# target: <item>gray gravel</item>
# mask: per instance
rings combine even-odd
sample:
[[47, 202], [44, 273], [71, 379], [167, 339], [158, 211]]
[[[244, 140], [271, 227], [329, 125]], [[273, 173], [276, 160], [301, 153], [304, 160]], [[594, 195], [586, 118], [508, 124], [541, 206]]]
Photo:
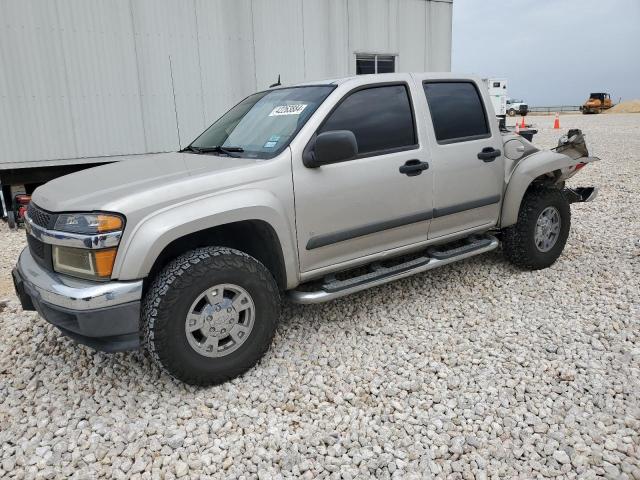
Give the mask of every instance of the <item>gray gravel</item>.
[[[565, 253], [551, 269], [535, 272], [517, 271], [495, 252], [321, 306], [287, 306], [273, 346], [260, 365], [241, 378], [216, 388], [194, 389], [163, 376], [141, 353], [106, 355], [75, 345], [34, 314], [21, 312], [6, 280], [25, 234], [0, 230], [0, 298], [9, 300], [0, 315], [0, 476], [11, 478], [301, 478], [534, 478], [539, 477], [640, 479], [640, 223], [638, 215], [640, 184], [640, 115], [561, 116], [562, 128], [583, 127], [593, 152], [604, 160], [584, 169], [574, 183], [599, 185], [602, 193], [595, 203], [574, 206], [572, 231]], [[550, 128], [553, 117], [530, 117], [541, 129], [536, 143], [553, 146], [558, 134]]]

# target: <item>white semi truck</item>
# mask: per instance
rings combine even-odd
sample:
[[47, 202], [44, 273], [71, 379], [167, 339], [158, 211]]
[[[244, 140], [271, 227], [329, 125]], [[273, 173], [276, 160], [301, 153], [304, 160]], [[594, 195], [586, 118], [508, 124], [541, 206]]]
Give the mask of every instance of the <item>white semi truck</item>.
[[487, 87], [489, 92], [489, 94], [496, 116], [503, 119], [506, 117], [507, 95], [507, 83], [506, 79], [500, 78], [489, 78], [483, 80]]
[[492, 103], [497, 117], [504, 118], [507, 116], [526, 115], [528, 112], [528, 104], [523, 100], [513, 99], [508, 96], [507, 81], [506, 79], [498, 78], [492, 78], [488, 79], [483, 79], [487, 86]]
[[[506, 116], [525, 115], [528, 111], [528, 105], [521, 100], [514, 100], [508, 96], [507, 80], [503, 78], [484, 78], [483, 81], [487, 88], [489, 93], [489, 97], [493, 106], [495, 113], [499, 120], [499, 125], [501, 130], [506, 131]], [[533, 136], [538, 131], [531, 129], [520, 130], [520, 134], [524, 136], [527, 140], [531, 141]]]

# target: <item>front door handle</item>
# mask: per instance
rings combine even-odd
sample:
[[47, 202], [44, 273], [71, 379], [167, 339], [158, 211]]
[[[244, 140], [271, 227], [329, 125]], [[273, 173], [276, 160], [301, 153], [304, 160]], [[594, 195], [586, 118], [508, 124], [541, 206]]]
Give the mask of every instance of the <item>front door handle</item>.
[[482, 160], [486, 163], [487, 162], [491, 162], [497, 157], [501, 155], [501, 151], [499, 149], [495, 149], [492, 147], [484, 147], [481, 152], [477, 155], [478, 159]]
[[404, 165], [400, 166], [399, 172], [408, 176], [416, 176], [421, 174], [425, 170], [429, 168], [428, 162], [423, 162], [417, 159], [408, 160]]

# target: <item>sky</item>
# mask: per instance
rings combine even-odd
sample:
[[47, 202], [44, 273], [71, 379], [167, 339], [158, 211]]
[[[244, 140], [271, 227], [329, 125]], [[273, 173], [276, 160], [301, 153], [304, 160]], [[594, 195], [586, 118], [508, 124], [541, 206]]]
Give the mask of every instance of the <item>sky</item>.
[[485, 78], [507, 78], [508, 96], [524, 99], [530, 106], [579, 105], [585, 102], [590, 92], [609, 92], [614, 102], [640, 98], [640, 0], [453, 0], [452, 72], [476, 74]]

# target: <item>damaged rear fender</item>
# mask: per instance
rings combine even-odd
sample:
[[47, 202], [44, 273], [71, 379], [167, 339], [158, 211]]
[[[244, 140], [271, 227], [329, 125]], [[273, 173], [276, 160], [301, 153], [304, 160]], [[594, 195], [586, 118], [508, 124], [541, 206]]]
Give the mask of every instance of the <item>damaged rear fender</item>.
[[547, 174], [555, 175], [554, 183], [559, 183], [569, 178], [579, 170], [584, 165], [600, 159], [596, 157], [587, 157], [573, 158], [565, 154], [547, 150], [538, 152], [522, 159], [511, 173], [505, 189], [500, 221], [501, 228], [507, 227], [516, 223], [521, 203], [525, 193], [534, 180]]

